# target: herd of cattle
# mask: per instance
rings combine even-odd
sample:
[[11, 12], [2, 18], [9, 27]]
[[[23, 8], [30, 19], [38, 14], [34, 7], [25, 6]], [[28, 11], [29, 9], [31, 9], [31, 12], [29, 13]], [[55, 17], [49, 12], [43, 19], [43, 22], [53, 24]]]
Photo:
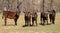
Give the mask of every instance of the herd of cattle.
[[[37, 23], [37, 16], [38, 18], [37, 12], [31, 12], [33, 13], [29, 12], [24, 12], [25, 16], [24, 15], [25, 25], [23, 26], [32, 26], [37, 25], [35, 26], [39, 25]], [[44, 25], [45, 25], [45, 23], [46, 21], [48, 25], [48, 14], [49, 16], [50, 22], [53, 24], [55, 24], [54, 20], [55, 22], [55, 17], [56, 13], [55, 10], [51, 10], [53, 11], [48, 11], [46, 12], [42, 11], [40, 16], [41, 24]], [[19, 15], [20, 12], [15, 12], [7, 11], [3, 11], [3, 15], [2, 18], [4, 18], [5, 24], [6, 26], [6, 22], [7, 18], [12, 19], [14, 19], [15, 23], [15, 25], [17, 25], [17, 21], [19, 17], [20, 13]], [[32, 24], [31, 22], [32, 20]], [[34, 25], [34, 23], [35, 23], [35, 24]]]

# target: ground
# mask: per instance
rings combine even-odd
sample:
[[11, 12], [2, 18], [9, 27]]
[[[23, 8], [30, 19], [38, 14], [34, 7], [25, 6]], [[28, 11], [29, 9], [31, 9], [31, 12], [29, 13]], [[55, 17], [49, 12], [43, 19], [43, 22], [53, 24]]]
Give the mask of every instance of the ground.
[[22, 27], [24, 24], [24, 15], [25, 14], [21, 13], [19, 18], [17, 22], [18, 25], [16, 27], [14, 24], [14, 20], [12, 19], [8, 19], [7, 22], [7, 26], [4, 26], [4, 19], [2, 19], [2, 14], [0, 14], [0, 33], [60, 33], [60, 13], [57, 13], [56, 16], [55, 24], [47, 25], [43, 26], [39, 24], [40, 22], [40, 14], [38, 12], [38, 19], [37, 17], [38, 22], [38, 26], [28, 27]]

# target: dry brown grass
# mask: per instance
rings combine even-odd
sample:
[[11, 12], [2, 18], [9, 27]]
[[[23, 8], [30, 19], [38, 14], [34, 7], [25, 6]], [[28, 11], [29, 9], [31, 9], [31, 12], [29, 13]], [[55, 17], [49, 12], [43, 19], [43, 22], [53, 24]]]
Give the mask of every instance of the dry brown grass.
[[14, 23], [13, 19], [8, 19], [7, 22], [7, 26], [4, 26], [4, 21], [1, 17], [2, 17], [2, 14], [0, 15], [0, 33], [60, 33], [60, 14], [58, 12], [56, 15], [56, 20], [55, 23], [57, 24], [52, 25], [54, 24], [48, 25], [44, 25], [46, 26], [39, 25], [40, 21], [40, 17], [39, 19], [40, 16], [38, 12], [38, 20], [37, 18], [38, 22], [38, 26], [36, 27], [37, 26], [29, 27], [22, 27], [24, 24], [24, 14], [22, 12], [19, 18], [17, 24], [19, 25], [15, 26], [14, 27]]

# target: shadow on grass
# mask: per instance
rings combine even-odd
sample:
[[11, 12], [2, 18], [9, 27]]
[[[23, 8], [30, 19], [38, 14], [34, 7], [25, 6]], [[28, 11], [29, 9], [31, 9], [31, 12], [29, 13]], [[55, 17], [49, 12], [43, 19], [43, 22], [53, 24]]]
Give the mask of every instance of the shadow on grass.
[[36, 25], [32, 25], [28, 26], [29, 25], [24, 25], [21, 27], [38, 27]]
[[40, 23], [38, 24], [44, 26], [47, 25], [51, 25], [51, 23], [45, 24]]
[[5, 25], [1, 25], [4, 26], [18, 26], [13, 24], [12, 24], [9, 24]]

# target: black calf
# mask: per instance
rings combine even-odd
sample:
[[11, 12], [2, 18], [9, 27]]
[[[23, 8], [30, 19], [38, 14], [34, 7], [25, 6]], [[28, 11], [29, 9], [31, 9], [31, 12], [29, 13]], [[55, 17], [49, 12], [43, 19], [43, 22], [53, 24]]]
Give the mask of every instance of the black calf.
[[37, 27], [37, 13], [35, 12], [32, 16], [32, 25], [34, 25], [34, 21]]
[[41, 13], [41, 18], [40, 21], [41, 19], [41, 24], [43, 24], [44, 25], [46, 21], [48, 25], [48, 13], [42, 12]]
[[53, 25], [55, 22], [54, 23], [55, 19], [55, 17], [56, 13], [55, 10], [52, 10], [49, 15], [50, 21], [50, 23], [51, 21]]

